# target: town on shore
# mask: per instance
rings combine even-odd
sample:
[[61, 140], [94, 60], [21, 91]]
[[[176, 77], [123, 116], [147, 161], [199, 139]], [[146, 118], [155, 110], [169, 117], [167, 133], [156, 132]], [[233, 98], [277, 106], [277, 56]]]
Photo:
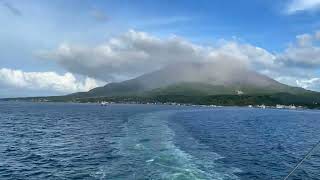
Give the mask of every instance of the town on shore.
[[[185, 103], [166, 102], [162, 103], [163, 102], [138, 102], [134, 101], [130, 102], [124, 102], [118, 103], [120, 102], [114, 102], [102, 101], [97, 103], [101, 105], [102, 106], [107, 106], [113, 104], [141, 104], [160, 105], [164, 105], [181, 106], [185, 106], [204, 107], [225, 107], [227, 106], [215, 105], [200, 105]], [[290, 105], [284, 105], [278, 104], [275, 106], [269, 106], [262, 104], [260, 105], [256, 105], [238, 106], [240, 107], [257, 108], [264, 109], [268, 108], [271, 109], [306, 109], [306, 107], [300, 106], [295, 106], [294, 104]]]

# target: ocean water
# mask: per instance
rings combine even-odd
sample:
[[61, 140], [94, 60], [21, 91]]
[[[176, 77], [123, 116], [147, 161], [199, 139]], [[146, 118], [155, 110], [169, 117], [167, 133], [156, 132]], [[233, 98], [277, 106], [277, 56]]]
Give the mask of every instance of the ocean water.
[[[283, 110], [230, 107], [218, 108], [166, 106], [162, 105], [119, 105], [102, 106], [91, 104], [30, 103], [12, 103], [0, 102], [0, 179], [131, 179], [178, 179], [182, 180], [205, 179], [283, 179], [294, 166], [320, 138], [320, 111], [312, 110]], [[320, 150], [317, 150], [293, 175], [291, 179], [320, 179]]]

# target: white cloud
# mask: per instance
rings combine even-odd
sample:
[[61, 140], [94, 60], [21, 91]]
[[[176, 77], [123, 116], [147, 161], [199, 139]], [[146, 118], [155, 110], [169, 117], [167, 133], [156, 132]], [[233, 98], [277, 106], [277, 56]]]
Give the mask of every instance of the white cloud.
[[287, 65], [292, 66], [299, 66], [313, 68], [319, 68], [320, 66], [320, 47], [317, 45], [320, 40], [319, 35], [320, 37], [319, 32], [317, 32], [313, 34], [308, 34], [298, 35], [297, 38], [297, 42], [293, 44], [290, 45], [284, 52], [277, 55], [278, 61]]
[[313, 45], [312, 44], [313, 39], [312, 35], [308, 34], [304, 33], [306, 34], [303, 34], [296, 36], [297, 41], [298, 45], [302, 47], [307, 46]]
[[118, 37], [112, 38], [105, 43], [92, 47], [83, 47], [67, 44], [62, 44], [55, 51], [44, 52], [40, 54], [41, 57], [55, 61], [70, 72], [101, 79], [107, 81], [111, 81], [116, 79], [120, 76], [124, 76], [131, 77], [158, 69], [166, 65], [171, 64], [187, 62], [200, 62], [222, 60], [221, 57], [227, 56], [235, 59], [239, 62], [249, 65], [255, 65], [271, 66], [275, 58], [272, 54], [261, 48], [246, 44], [240, 44], [236, 42], [222, 41], [216, 44], [216, 47], [196, 45], [182, 38], [176, 36], [172, 36], [166, 39], [161, 39], [150, 35], [146, 33], [130, 30], [130, 31]]
[[70, 73], [66, 73], [62, 75], [60, 75], [54, 72], [24, 72], [20, 70], [15, 70], [4, 68], [0, 68], [0, 86], [7, 88], [11, 88], [13, 87], [19, 89], [31, 90], [40, 91], [48, 91], [62, 93], [69, 93], [81, 91], [87, 91], [91, 89], [104, 84], [104, 83], [91, 78], [77, 79], [74, 75]]
[[298, 86], [308, 89], [315, 90], [319, 90], [320, 88], [320, 78], [313, 78], [309, 79], [306, 79], [296, 80], [297, 86]]
[[284, 83], [290, 85], [304, 88], [306, 89], [319, 91], [320, 87], [320, 78], [314, 77], [308, 78], [304, 78], [289, 76], [280, 76], [282, 77], [277, 77], [276, 80]]
[[[221, 40], [210, 46], [198, 45], [177, 36], [161, 39], [143, 32], [139, 32], [132, 30], [124, 34], [110, 39], [106, 42], [93, 47], [88, 47], [65, 44], [60, 45], [57, 49], [41, 53], [39, 56], [45, 59], [55, 61], [68, 71], [73, 73], [91, 77], [105, 81], [123, 80], [123, 77], [131, 78], [144, 73], [153, 71], [169, 64], [174, 64], [186, 62], [205, 62], [234, 60], [234, 64], [248, 67], [273, 78], [277, 78], [282, 82], [297, 86], [302, 86], [302, 83], [306, 84], [304, 80], [314, 78], [317, 76], [316, 70], [320, 67], [320, 47], [317, 46], [319, 40], [319, 33], [298, 35], [295, 42], [282, 52], [276, 53], [272, 53], [262, 48], [254, 46], [250, 44], [240, 43], [236, 41], [229, 41]], [[289, 81], [282, 77], [291, 77], [302, 80], [297, 82], [292, 79]]]
[[301, 11], [312, 11], [320, 8], [320, 0], [291, 0], [287, 7], [287, 13], [292, 14]]
[[[271, 53], [262, 48], [250, 45], [251, 44], [241, 44], [235, 41], [222, 41], [217, 47], [209, 49], [211, 50], [209, 56], [211, 57], [217, 55], [226, 55], [230, 57], [230, 56], [236, 59], [240, 60], [246, 64], [250, 67], [256, 69], [263, 69], [267, 67], [272, 68], [275, 64], [276, 57]], [[222, 60], [218, 58], [214, 59], [220, 60]]]

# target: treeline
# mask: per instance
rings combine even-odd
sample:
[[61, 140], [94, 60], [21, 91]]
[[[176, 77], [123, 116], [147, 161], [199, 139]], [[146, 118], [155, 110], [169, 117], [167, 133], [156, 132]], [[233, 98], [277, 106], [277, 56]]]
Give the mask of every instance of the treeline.
[[208, 105], [237, 106], [259, 105], [274, 106], [278, 104], [285, 105], [290, 105], [301, 106], [309, 108], [320, 108], [320, 97], [317, 95], [308, 94], [304, 95], [296, 95], [285, 93], [277, 93], [279, 94], [257, 95], [212, 95], [206, 96], [196, 95], [192, 96], [188, 95], [166, 95], [144, 96], [121, 96], [101, 97], [81, 98], [77, 98], [70, 96], [59, 96], [43, 97], [21, 98], [17, 98], [3, 99], [1, 100], [13, 101], [11, 100], [20, 101], [47, 102], [72, 102], [85, 103], [90, 102], [95, 103], [105, 101], [109, 102], [122, 103], [178, 103], [185, 104]]
[[278, 104], [287, 105], [291, 105], [302, 106], [310, 108], [318, 108], [320, 104], [320, 97], [316, 96], [304, 95], [295, 95], [284, 93], [278, 93], [280, 94], [260, 95], [222, 95], [200, 96], [172, 95], [143, 96], [123, 96], [105, 97], [83, 98], [73, 99], [72, 102], [82, 102], [80, 103], [89, 102], [101, 102], [103, 101], [119, 103], [125, 103], [129, 102], [136, 103], [176, 103], [187, 104], [210, 105], [237, 106], [260, 105], [274, 106]]

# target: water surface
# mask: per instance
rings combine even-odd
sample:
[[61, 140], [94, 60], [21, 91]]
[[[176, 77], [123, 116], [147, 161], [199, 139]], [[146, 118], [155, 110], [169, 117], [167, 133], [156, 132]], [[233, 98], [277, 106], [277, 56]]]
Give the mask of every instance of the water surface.
[[[282, 179], [314, 144], [320, 139], [320, 128], [319, 111], [311, 110], [285, 110], [242, 108], [232, 107], [218, 108], [165, 106], [147, 105], [120, 105], [100, 106], [92, 104], [28, 103], [8, 103], [0, 102], [0, 179], [169, 179]], [[293, 175], [291, 179], [320, 179], [320, 151], [316, 151]]]

